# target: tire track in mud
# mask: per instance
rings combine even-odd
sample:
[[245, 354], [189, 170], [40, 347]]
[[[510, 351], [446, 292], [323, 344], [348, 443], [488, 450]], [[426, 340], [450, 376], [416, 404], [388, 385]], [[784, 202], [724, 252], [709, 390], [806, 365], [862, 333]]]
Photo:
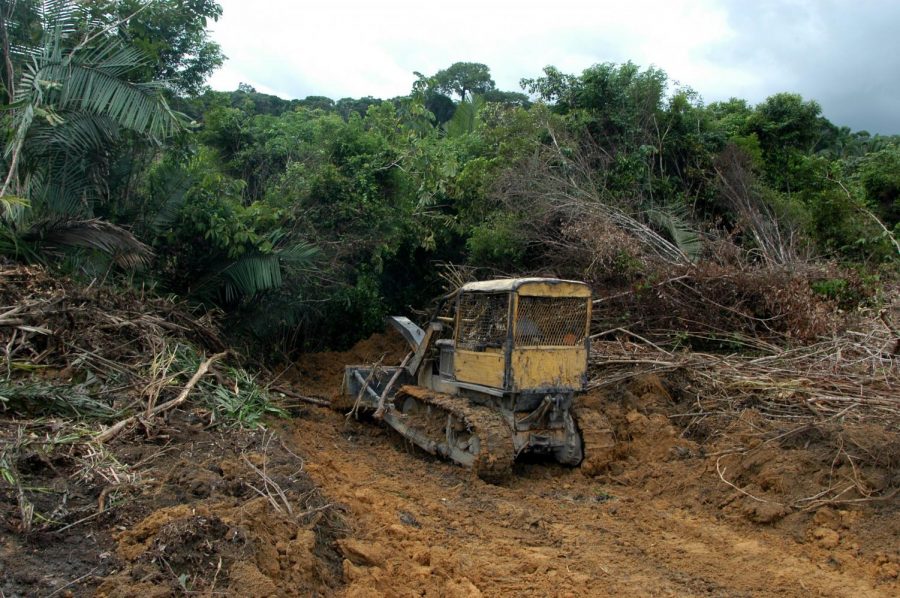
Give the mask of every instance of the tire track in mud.
[[351, 535], [339, 543], [345, 558], [343, 596], [479, 596], [522, 595], [545, 596], [663, 595], [694, 596], [889, 596], [892, 588], [878, 585], [864, 568], [846, 562], [838, 569], [813, 545], [800, 543], [773, 530], [719, 519], [701, 510], [689, 511], [645, 494], [640, 487], [606, 486], [575, 471], [554, 465], [520, 465], [519, 475], [503, 486], [488, 485], [458, 467], [432, 459], [372, 424], [348, 422], [341, 414], [317, 408], [306, 417], [283, 425], [280, 431], [286, 442], [307, 457], [306, 470], [326, 495], [348, 507]]

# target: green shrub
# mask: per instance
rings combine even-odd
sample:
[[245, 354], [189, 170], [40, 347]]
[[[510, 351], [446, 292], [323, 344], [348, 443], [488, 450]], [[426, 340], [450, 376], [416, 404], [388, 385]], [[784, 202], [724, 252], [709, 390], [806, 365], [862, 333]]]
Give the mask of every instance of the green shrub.
[[507, 213], [497, 213], [484, 223], [474, 227], [466, 245], [469, 253], [470, 264], [480, 267], [488, 267], [508, 271], [512, 271], [522, 268], [526, 249], [525, 237], [522, 232], [521, 227], [515, 215]]

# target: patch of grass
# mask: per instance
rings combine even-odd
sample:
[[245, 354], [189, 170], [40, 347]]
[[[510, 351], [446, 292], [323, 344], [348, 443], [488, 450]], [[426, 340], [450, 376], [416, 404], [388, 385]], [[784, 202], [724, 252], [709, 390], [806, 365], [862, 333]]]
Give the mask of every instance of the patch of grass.
[[[229, 425], [253, 428], [259, 427], [266, 416], [288, 417], [287, 412], [275, 404], [270, 396], [254, 377], [242, 368], [226, 365], [218, 375], [205, 378], [198, 383], [195, 391], [213, 413], [215, 419]], [[185, 377], [190, 376], [200, 365], [202, 358], [191, 346], [179, 345], [176, 351], [174, 362], [177, 369], [185, 373]]]
[[213, 390], [211, 399], [212, 407], [216, 413], [224, 418], [242, 426], [254, 428], [259, 426], [263, 417], [270, 415], [281, 417], [287, 417], [287, 412], [274, 404], [266, 391], [256, 383], [255, 378], [242, 369], [228, 367], [230, 376], [234, 381], [234, 388], [227, 388], [218, 384]]

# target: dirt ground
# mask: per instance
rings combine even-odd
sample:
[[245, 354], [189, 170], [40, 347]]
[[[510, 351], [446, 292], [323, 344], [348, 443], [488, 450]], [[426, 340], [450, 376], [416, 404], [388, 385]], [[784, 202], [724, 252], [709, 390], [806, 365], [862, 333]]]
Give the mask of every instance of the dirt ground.
[[304, 471], [304, 461], [268, 432], [210, 428], [200, 412], [176, 412], [169, 421], [121, 437], [101, 456], [34, 444], [20, 460], [18, 467], [27, 489], [44, 500], [35, 504], [35, 512], [52, 513], [53, 526], [37, 520], [30, 531], [23, 534], [14, 499], [6, 489], [0, 494], [0, 596], [130, 596], [231, 595], [235, 596], [330, 595], [341, 585], [341, 556], [334, 541], [345, 527], [340, 507], [327, 502]]
[[[277, 431], [293, 451], [310, 456], [305, 469], [324, 494], [346, 506], [350, 530], [337, 544], [343, 556], [343, 585], [337, 593], [344, 596], [582, 596], [586, 595], [823, 596], [896, 596], [900, 591], [900, 511], [895, 493], [886, 500], [859, 500], [824, 504], [814, 498], [821, 486], [850, 475], [869, 488], [897, 487], [896, 466], [842, 464], [830, 447], [814, 438], [792, 438], [739, 452], [729, 447], [748, 444], [745, 434], [760, 427], [750, 413], [713, 442], [699, 431], [679, 429], [668, 414], [685, 411], [675, 400], [666, 381], [646, 376], [630, 383], [625, 392], [613, 396], [594, 394], [616, 429], [619, 445], [612, 466], [567, 468], [550, 463], [517, 464], [516, 476], [501, 485], [489, 485], [456, 466], [433, 459], [372, 422], [358, 422], [326, 409], [311, 410], [307, 417], [279, 423]], [[302, 373], [292, 378], [298, 392], [338, 393], [339, 375], [304, 386]], [[353, 351], [337, 356], [344, 363], [363, 361]], [[301, 361], [298, 371], [317, 371]]]
[[[613, 393], [594, 392], [586, 398], [603, 408], [619, 439], [613, 461], [568, 468], [545, 462], [519, 462], [513, 477], [498, 485], [487, 484], [460, 467], [434, 459], [372, 421], [356, 421], [330, 409], [311, 406], [295, 411], [290, 419], [271, 419], [267, 431], [239, 431], [212, 425], [204, 410], [174, 411], [169, 419], [133, 429], [110, 444], [108, 455], [44, 448], [35, 438], [52, 436], [52, 421], [24, 432], [10, 422], [0, 427], [8, 444], [33, 435], [15, 466], [35, 499], [35, 511], [54, 517], [52, 527], [38, 521], [24, 534], [13, 491], [0, 492], [0, 596], [463, 596], [695, 596], [900, 596], [900, 500], [888, 491], [900, 485], [894, 448], [875, 429], [843, 430], [849, 449], [808, 432], [760, 443], [758, 433], [766, 424], [751, 410], [714, 435], [701, 425], [684, 426], [676, 416], [690, 410], [676, 380], [642, 375]], [[306, 355], [277, 382], [304, 396], [328, 397], [339, 392], [343, 365], [378, 360], [397, 363], [405, 351], [401, 339], [377, 334], [348, 352]], [[851, 480], [840, 501], [822, 501], [821, 489], [837, 488]], [[847, 450], [872, 458], [845, 459]]]

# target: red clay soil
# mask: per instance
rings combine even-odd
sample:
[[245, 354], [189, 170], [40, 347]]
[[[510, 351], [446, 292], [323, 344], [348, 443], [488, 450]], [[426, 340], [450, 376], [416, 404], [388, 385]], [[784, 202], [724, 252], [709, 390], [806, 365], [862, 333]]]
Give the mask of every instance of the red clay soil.
[[302, 390], [308, 396], [330, 399], [334, 394], [340, 392], [340, 386], [343, 379], [345, 365], [357, 365], [373, 363], [382, 360], [385, 365], [399, 364], [410, 348], [400, 334], [389, 328], [386, 332], [373, 335], [369, 338], [361, 341], [347, 351], [310, 353], [305, 354], [282, 374], [282, 379]]
[[[517, 464], [516, 475], [502, 485], [486, 484], [460, 467], [431, 458], [374, 422], [358, 422], [326, 409], [312, 409], [307, 417], [279, 423], [278, 432], [292, 451], [309, 456], [305, 469], [324, 494], [346, 506], [349, 531], [336, 543], [342, 555], [343, 586], [335, 591], [341, 596], [603, 596], [607, 595], [800, 596], [895, 596], [900, 594], [900, 512], [896, 498], [820, 505], [812, 496], [829, 481], [854, 477], [868, 488], [897, 486], [896, 468], [872, 466], [855, 470], [811, 438], [769, 444], [736, 453], [731, 447], [746, 446], [756, 423], [750, 413], [713, 442], [697, 438], [672, 424], [671, 414], [685, 410], [673, 400], [672, 382], [644, 376], [614, 396], [595, 393], [592, 398], [602, 404], [619, 440], [613, 463], [606, 467], [565, 468], [549, 462]], [[293, 380], [297, 393], [327, 396], [338, 391], [344, 363], [360, 363], [387, 350], [383, 338], [376, 338], [377, 349], [305, 358]], [[392, 353], [399, 360], [405, 349], [400, 344]]]

